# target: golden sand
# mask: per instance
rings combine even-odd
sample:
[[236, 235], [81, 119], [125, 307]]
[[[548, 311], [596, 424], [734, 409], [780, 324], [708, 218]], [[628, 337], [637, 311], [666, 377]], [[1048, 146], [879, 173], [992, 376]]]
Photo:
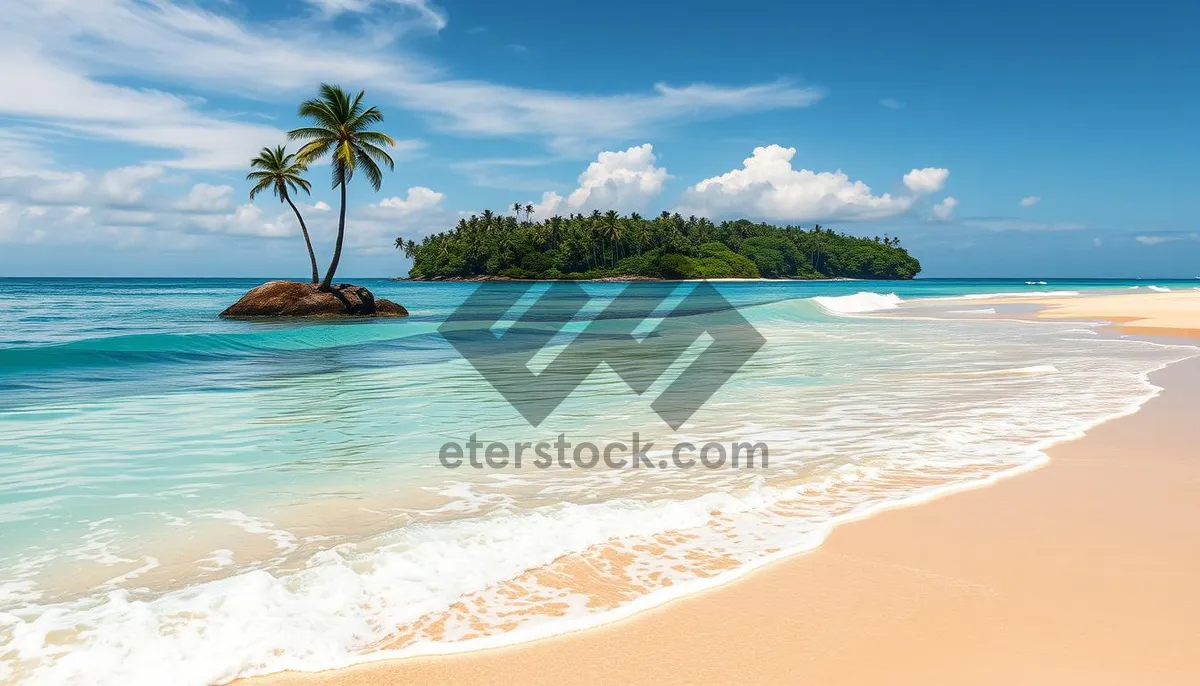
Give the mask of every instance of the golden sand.
[[1200, 336], [1200, 289], [1187, 291], [1155, 292], [1140, 291], [1136, 293], [1112, 295], [1035, 299], [1024, 299], [1008, 302], [1039, 305], [1045, 308], [1038, 312], [1038, 318], [1085, 320], [1105, 320], [1119, 323], [1121, 329], [1127, 332], [1151, 335], [1182, 335], [1192, 337]]

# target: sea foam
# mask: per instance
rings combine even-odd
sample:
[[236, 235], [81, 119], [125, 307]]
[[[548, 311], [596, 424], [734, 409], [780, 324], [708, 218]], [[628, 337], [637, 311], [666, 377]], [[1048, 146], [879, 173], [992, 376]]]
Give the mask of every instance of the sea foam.
[[828, 312], [836, 314], [851, 314], [875, 312], [895, 309], [904, 301], [894, 293], [884, 294], [869, 292], [860, 292], [852, 295], [842, 296], [819, 296], [811, 299]]

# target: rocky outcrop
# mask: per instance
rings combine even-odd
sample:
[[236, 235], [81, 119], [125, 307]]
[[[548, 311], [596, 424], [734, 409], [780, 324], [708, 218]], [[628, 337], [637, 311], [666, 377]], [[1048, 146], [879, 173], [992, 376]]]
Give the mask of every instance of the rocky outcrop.
[[408, 315], [408, 311], [401, 305], [385, 299], [376, 299], [367, 288], [350, 284], [335, 284], [329, 292], [320, 291], [312, 284], [287, 281], [271, 281], [249, 291], [236, 303], [221, 313], [220, 317], [325, 317], [348, 316], [377, 316], [400, 317]]

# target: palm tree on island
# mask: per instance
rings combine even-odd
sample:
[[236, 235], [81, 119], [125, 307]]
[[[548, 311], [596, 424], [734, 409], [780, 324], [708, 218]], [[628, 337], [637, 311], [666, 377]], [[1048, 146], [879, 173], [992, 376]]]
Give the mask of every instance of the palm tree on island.
[[319, 97], [304, 101], [297, 110], [300, 116], [312, 120], [311, 126], [294, 129], [288, 133], [289, 139], [307, 141], [297, 153], [298, 161], [306, 165], [329, 155], [332, 165], [332, 187], [340, 190], [340, 207], [338, 229], [333, 256], [326, 274], [319, 287], [321, 291], [330, 291], [343, 249], [347, 203], [346, 188], [355, 173], [361, 171], [375, 191], [380, 191], [382, 183], [381, 163], [394, 170], [394, 161], [381, 146], [395, 147], [395, 141], [388, 135], [368, 128], [383, 121], [383, 113], [377, 108], [363, 106], [364, 90], [352, 98], [348, 92], [335, 85], [321, 84]]
[[[388, 135], [371, 129], [385, 118], [377, 107], [363, 105], [365, 91], [359, 91], [354, 97], [337, 85], [321, 84], [318, 97], [301, 102], [297, 114], [311, 121], [309, 126], [297, 128], [288, 133], [289, 139], [305, 141], [294, 156], [287, 154], [284, 148], [264, 149], [253, 162], [249, 178], [258, 182], [251, 192], [251, 198], [270, 187], [295, 210], [308, 246], [312, 265], [312, 283], [272, 281], [250, 290], [237, 302], [221, 313], [221, 317], [299, 317], [344, 315], [357, 316], [407, 316], [407, 310], [399, 304], [375, 297], [367, 288], [348, 284], [333, 284], [344, 244], [347, 207], [347, 185], [357, 172], [363, 174], [376, 192], [381, 189], [383, 176], [381, 165], [394, 170], [394, 162], [383, 146], [394, 147], [396, 142]], [[299, 188], [308, 193], [310, 185], [299, 176], [311, 163], [327, 157], [331, 160], [332, 187], [341, 191], [337, 236], [332, 259], [323, 279], [318, 283], [318, 270], [306, 226], [289, 196]], [[416, 250], [415, 242], [406, 246], [397, 241], [397, 246]]]
[[291, 195], [301, 190], [310, 195], [311, 185], [302, 175], [307, 170], [306, 166], [298, 161], [295, 155], [287, 153], [284, 146], [278, 146], [273, 149], [265, 146], [256, 157], [251, 160], [252, 171], [247, 175], [247, 179], [257, 182], [248, 195], [252, 202], [259, 193], [269, 188], [280, 201], [288, 204], [295, 214], [301, 229], [311, 264], [311, 283], [317, 284], [319, 277], [317, 262], [310, 236], [300, 211], [292, 201]]

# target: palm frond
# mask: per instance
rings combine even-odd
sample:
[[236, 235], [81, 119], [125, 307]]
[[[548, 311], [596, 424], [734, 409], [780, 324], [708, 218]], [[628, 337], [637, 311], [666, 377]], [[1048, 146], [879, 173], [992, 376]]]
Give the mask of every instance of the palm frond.
[[361, 143], [358, 147], [362, 152], [373, 160], [378, 163], [386, 164], [390, 169], [394, 169], [394, 162], [388, 153], [376, 146], [366, 143]]
[[376, 191], [380, 191], [382, 184], [382, 172], [374, 160], [361, 149], [356, 149], [355, 155], [358, 166], [361, 167], [369, 182]]
[[335, 138], [337, 135], [336, 131], [320, 127], [301, 127], [288, 132], [289, 139], [294, 140], [317, 140], [325, 138]]
[[396, 141], [391, 137], [384, 133], [373, 131], [364, 131], [356, 133], [356, 138], [361, 141], [373, 144], [379, 146], [385, 145], [391, 147], [395, 147]]
[[289, 177], [291, 182], [297, 186], [307, 194], [311, 194], [311, 183], [302, 177], [293, 175]]
[[312, 160], [323, 157], [328, 154], [331, 148], [336, 144], [336, 140], [326, 138], [324, 139], [315, 139], [306, 144], [298, 151], [297, 156], [302, 163], [306, 164]]
[[274, 177], [268, 176], [261, 179], [251, 190], [249, 196], [251, 201], [253, 201], [257, 195], [271, 187], [274, 183]]

